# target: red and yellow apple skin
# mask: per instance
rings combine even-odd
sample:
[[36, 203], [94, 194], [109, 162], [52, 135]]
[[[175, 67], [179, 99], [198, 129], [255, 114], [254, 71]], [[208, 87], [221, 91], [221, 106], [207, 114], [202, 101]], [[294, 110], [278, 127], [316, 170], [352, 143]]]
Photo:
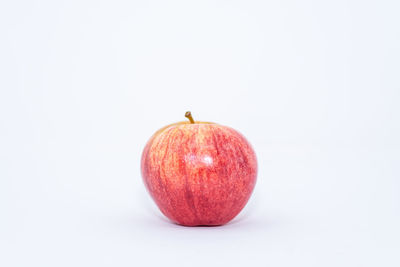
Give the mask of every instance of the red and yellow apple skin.
[[154, 134], [145, 147], [142, 155], [141, 166], [142, 177], [149, 192], [163, 214], [174, 222], [185, 226], [222, 225], [233, 219], [245, 206], [255, 186], [257, 173], [257, 163], [256, 156], [251, 146], [243, 135], [231, 128], [213, 123], [196, 122], [192, 123], [186, 122], [181, 122], [164, 127]]

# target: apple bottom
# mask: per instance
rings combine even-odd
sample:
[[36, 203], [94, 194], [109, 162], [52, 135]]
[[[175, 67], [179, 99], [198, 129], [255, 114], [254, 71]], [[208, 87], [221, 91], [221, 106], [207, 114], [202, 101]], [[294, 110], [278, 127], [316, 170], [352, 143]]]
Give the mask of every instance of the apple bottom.
[[[216, 200], [208, 205], [200, 205], [196, 207], [192, 206], [195, 201], [190, 197], [183, 200], [181, 204], [174, 205], [172, 209], [167, 206], [164, 207], [163, 202], [155, 201], [160, 210], [168, 219], [174, 223], [179, 225], [191, 227], [198, 226], [218, 226], [225, 225], [237, 216], [247, 203], [249, 197], [240, 201], [243, 205], [235, 205], [235, 203], [225, 203], [218, 205]], [[192, 208], [187, 209], [188, 206]]]
[[[178, 171], [168, 170], [176, 174], [173, 176], [159, 176], [158, 172], [150, 173], [145, 181], [146, 186], [150, 194], [163, 214], [173, 222], [185, 226], [216, 226], [226, 224], [238, 215], [248, 201], [254, 188], [255, 182], [254, 176], [252, 171], [235, 169], [233, 171], [227, 166], [219, 168], [215, 167], [211, 168], [204, 167], [202, 168], [180, 168], [186, 170], [182, 173], [191, 173], [191, 176], [177, 175]], [[231, 170], [231, 175], [226, 174]]]

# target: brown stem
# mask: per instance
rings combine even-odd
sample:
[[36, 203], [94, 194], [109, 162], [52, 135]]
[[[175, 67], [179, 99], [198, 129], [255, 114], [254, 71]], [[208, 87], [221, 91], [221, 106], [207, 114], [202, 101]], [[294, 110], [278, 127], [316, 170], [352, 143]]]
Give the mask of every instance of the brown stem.
[[192, 116], [190, 111], [188, 111], [185, 113], [185, 117], [188, 118], [191, 124], [194, 124], [195, 122]]

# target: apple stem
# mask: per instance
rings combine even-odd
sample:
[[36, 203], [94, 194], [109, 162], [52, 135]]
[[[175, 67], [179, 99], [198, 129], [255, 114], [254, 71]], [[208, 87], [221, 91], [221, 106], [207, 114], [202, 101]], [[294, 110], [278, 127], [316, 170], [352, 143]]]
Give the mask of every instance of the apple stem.
[[194, 124], [195, 122], [190, 111], [188, 111], [185, 113], [185, 117], [188, 118], [191, 124]]

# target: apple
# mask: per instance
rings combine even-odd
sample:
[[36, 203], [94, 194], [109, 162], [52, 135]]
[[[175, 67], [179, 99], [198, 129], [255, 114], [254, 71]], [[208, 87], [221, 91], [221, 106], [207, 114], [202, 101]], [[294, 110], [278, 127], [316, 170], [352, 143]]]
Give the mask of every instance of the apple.
[[194, 121], [190, 112], [186, 112], [185, 116], [190, 120], [171, 124], [157, 131], [150, 139], [146, 145], [142, 154], [141, 169], [143, 180], [148, 191], [163, 214], [177, 224], [188, 226], [213, 226], [225, 224], [231, 220], [243, 209], [251, 195], [256, 182], [257, 170], [257, 162], [255, 153], [245, 137], [232, 128], [209, 122]]

